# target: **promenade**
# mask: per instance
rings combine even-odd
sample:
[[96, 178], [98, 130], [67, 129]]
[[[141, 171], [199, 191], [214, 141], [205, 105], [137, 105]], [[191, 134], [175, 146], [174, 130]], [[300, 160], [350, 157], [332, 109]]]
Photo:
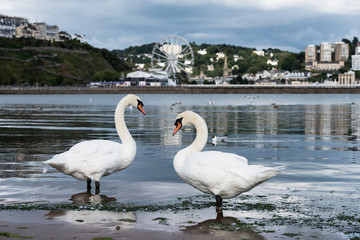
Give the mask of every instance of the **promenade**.
[[153, 87], [145, 86], [131, 87], [105, 88], [101, 87], [97, 88], [85, 87], [0, 87], [0, 94], [126, 94], [130, 93], [139, 94], [360, 94], [360, 85], [344, 85], [338, 86], [310, 85], [293, 86], [291, 85], [266, 85], [262, 86], [256, 85], [228, 85], [224, 86], [204, 85], [184, 85], [186, 86], [166, 87]]

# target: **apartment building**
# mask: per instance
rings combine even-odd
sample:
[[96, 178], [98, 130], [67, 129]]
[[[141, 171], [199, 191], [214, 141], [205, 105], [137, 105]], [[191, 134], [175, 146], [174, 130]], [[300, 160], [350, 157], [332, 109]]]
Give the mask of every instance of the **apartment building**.
[[308, 45], [305, 50], [305, 63], [309, 63], [317, 61], [317, 47], [314, 45]]
[[320, 45], [320, 62], [331, 62], [332, 60], [332, 48], [331, 44], [330, 44], [326, 42], [325, 42]]
[[337, 62], [342, 61], [346, 61], [349, 57], [349, 44], [347, 44], [343, 42], [336, 42], [334, 46], [334, 60]]
[[3, 15], [0, 14], [0, 37], [5, 37], [10, 38], [16, 35], [16, 28], [20, 26], [27, 25], [28, 25], [28, 19], [20, 17], [14, 17]]
[[308, 45], [305, 50], [305, 69], [308, 70], [332, 71], [336, 71], [343, 67], [344, 67], [345, 62], [349, 57], [349, 44], [342, 42], [337, 42], [334, 44], [332, 44], [325, 42], [320, 45], [319, 51], [316, 45]]
[[32, 37], [37, 39], [48, 40], [59, 40], [59, 28], [55, 25], [48, 25], [44, 22], [34, 23], [29, 23], [26, 18], [8, 16], [4, 15], [0, 15], [0, 37], [7, 37], [9, 38], [14, 36], [19, 38], [22, 37]]
[[41, 22], [37, 23], [33, 23], [33, 25], [36, 29], [35, 33], [35, 37], [36, 39], [49, 40], [59, 40], [59, 30], [58, 26], [54, 25], [48, 25], [44, 22]]
[[356, 71], [360, 71], [360, 46], [359, 46], [355, 48], [355, 55], [352, 55], [352, 70]]

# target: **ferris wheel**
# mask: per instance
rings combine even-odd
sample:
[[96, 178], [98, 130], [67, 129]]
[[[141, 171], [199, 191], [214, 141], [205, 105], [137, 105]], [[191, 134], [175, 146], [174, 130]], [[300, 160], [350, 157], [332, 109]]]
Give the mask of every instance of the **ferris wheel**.
[[169, 77], [175, 78], [175, 74], [183, 71], [187, 74], [191, 74], [194, 63], [194, 55], [193, 50], [188, 41], [182, 37], [175, 35], [167, 35], [160, 39], [155, 45], [152, 51], [151, 60], [151, 67], [154, 69], [159, 68], [167, 72]]

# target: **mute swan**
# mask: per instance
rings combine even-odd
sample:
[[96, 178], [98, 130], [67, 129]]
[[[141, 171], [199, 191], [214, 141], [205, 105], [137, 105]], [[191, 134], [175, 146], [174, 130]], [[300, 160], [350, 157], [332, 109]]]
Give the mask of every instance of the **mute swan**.
[[185, 111], [177, 116], [173, 136], [179, 131], [181, 127], [192, 124], [196, 129], [197, 134], [195, 139], [191, 145], [181, 150], [175, 155], [173, 163], [176, 172], [186, 183], [203, 192], [214, 195], [216, 200], [216, 206], [217, 212], [221, 212], [222, 200], [234, 197], [244, 192], [248, 191], [259, 184], [279, 174], [281, 170], [280, 168], [271, 168], [258, 165], [248, 165], [247, 159], [241, 156], [231, 153], [216, 151], [209, 151], [201, 152], [207, 142], [208, 136], [208, 132], [207, 125], [203, 118], [197, 114], [191, 111]]
[[143, 104], [141, 100], [137, 95], [129, 94], [120, 100], [115, 111], [115, 126], [122, 143], [106, 140], [91, 140], [78, 143], [65, 152], [53, 156], [50, 160], [44, 161], [45, 167], [42, 173], [46, 173], [49, 167], [50, 166], [67, 175], [69, 175], [79, 180], [87, 180], [87, 190], [90, 191], [91, 187], [91, 181], [94, 180], [96, 188], [96, 194], [100, 193], [100, 178], [124, 169], [128, 167], [136, 156], [136, 143], [129, 132], [125, 123], [124, 116], [125, 108], [130, 105], [136, 107], [145, 115], [145, 111], [143, 109]]

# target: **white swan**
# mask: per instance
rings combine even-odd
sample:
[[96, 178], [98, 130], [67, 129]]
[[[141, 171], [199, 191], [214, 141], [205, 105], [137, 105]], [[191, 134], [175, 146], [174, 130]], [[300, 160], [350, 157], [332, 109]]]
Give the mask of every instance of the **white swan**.
[[175, 124], [175, 129], [172, 135], [175, 135], [181, 127], [191, 124], [195, 126], [197, 134], [195, 139], [191, 145], [181, 150], [175, 155], [173, 163], [176, 173], [187, 183], [197, 189], [205, 193], [211, 194], [215, 196], [216, 200], [217, 212], [221, 211], [222, 203], [222, 199], [232, 198], [244, 192], [248, 191], [259, 184], [279, 174], [281, 170], [280, 168], [271, 168], [258, 165], [248, 165], [247, 159], [239, 155], [217, 151], [209, 151], [201, 152], [207, 142], [208, 136], [208, 131], [206, 123], [202, 117], [191, 111], [185, 111], [177, 116]]
[[79, 180], [87, 180], [87, 190], [90, 191], [91, 187], [91, 181], [94, 180], [97, 194], [100, 192], [100, 178], [124, 169], [128, 167], [136, 156], [136, 143], [129, 132], [125, 123], [124, 116], [125, 108], [130, 105], [136, 107], [145, 115], [145, 111], [143, 109], [143, 104], [141, 100], [137, 95], [130, 94], [121, 99], [115, 110], [115, 124], [117, 132], [122, 142], [122, 144], [113, 141], [105, 140], [91, 140], [78, 143], [65, 152], [54, 156], [49, 160], [42, 162], [46, 165], [43, 171], [45, 174], [50, 166], [67, 175], [69, 175]]

